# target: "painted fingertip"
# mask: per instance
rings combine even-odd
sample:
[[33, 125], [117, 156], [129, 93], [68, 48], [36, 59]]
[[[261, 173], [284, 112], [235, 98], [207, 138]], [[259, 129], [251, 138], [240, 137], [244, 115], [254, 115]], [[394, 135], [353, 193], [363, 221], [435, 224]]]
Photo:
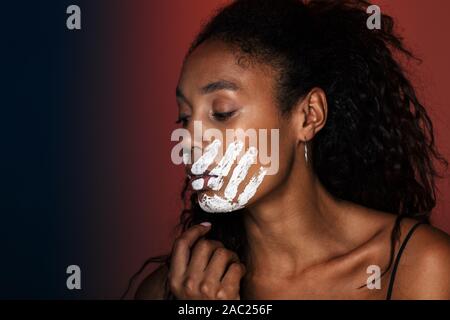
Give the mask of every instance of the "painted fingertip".
[[211, 223], [209, 222], [203, 222], [199, 224], [202, 225], [206, 227], [210, 227], [211, 225]]
[[197, 179], [193, 181], [192, 181], [191, 185], [194, 191], [195, 190], [201, 190], [203, 188], [204, 184], [204, 179], [202, 178], [198, 178], [200, 179]]

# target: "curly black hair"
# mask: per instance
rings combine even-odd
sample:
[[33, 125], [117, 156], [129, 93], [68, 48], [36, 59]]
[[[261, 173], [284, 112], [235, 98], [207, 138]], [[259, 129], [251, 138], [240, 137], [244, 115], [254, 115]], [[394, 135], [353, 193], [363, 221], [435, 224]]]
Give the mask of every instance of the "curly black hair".
[[[395, 33], [393, 17], [381, 14], [381, 29], [368, 29], [367, 24], [369, 2], [360, 0], [305, 1], [299, 0], [237, 0], [219, 10], [204, 26], [191, 45], [185, 59], [202, 43], [208, 40], [221, 40], [238, 54], [250, 58], [249, 60], [268, 65], [277, 71], [276, 86], [276, 96], [280, 113], [288, 117], [294, 105], [314, 87], [320, 87], [326, 94], [329, 108], [327, 121], [322, 130], [317, 133], [309, 144], [312, 155], [313, 170], [326, 189], [336, 197], [378, 210], [394, 214], [399, 217], [392, 231], [391, 258], [387, 272], [392, 262], [395, 242], [398, 236], [400, 219], [407, 216], [429, 223], [429, 216], [436, 203], [435, 190], [435, 178], [441, 176], [435, 166], [438, 162], [447, 168], [448, 163], [436, 149], [432, 123], [400, 63], [401, 59], [417, 59], [403, 44], [403, 40]], [[181, 196], [185, 201], [185, 207], [181, 215], [179, 226], [182, 232], [194, 224], [207, 220], [212, 222], [212, 228], [207, 237], [221, 241], [228, 248], [238, 253], [241, 259], [245, 260], [246, 237], [242, 214], [246, 209], [231, 213], [211, 215], [203, 211], [198, 204], [196, 195], [187, 193], [187, 181]], [[149, 259], [146, 263], [159, 261], [170, 264], [170, 255]], [[167, 289], [167, 299], [173, 297]]]

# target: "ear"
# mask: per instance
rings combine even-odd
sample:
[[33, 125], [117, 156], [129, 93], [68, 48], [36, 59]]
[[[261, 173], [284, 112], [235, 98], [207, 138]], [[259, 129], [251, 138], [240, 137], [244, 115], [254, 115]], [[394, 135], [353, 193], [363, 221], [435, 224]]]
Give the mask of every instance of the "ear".
[[294, 128], [297, 141], [301, 141], [303, 142], [311, 140], [315, 135], [319, 131], [323, 128], [326, 122], [328, 109], [325, 91], [319, 88], [313, 88], [304, 98], [300, 100], [294, 110], [291, 118]]

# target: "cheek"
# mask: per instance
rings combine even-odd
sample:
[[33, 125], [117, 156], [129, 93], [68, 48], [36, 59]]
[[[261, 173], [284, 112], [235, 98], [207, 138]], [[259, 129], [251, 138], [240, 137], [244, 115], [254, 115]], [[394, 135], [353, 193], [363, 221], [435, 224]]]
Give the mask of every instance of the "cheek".
[[242, 150], [243, 144], [239, 141], [235, 144], [230, 144], [224, 156], [216, 167], [211, 170], [211, 174], [219, 176], [208, 179], [208, 184], [209, 190], [199, 193], [198, 198], [201, 208], [208, 212], [231, 212], [243, 208], [255, 194], [265, 178], [268, 170], [258, 162], [258, 150], [254, 147], [250, 147], [239, 159], [236, 164], [235, 159], [240, 150]]
[[[214, 166], [210, 168], [211, 174], [218, 174], [219, 178], [209, 177], [204, 191], [198, 192], [198, 200], [202, 209], [207, 212], [229, 212], [238, 210], [254, 203], [266, 194], [276, 188], [282, 181], [287, 172], [289, 155], [289, 146], [292, 146], [285, 124], [281, 123], [277, 115], [266, 112], [263, 117], [260, 113], [249, 112], [248, 116], [239, 119], [245, 119], [245, 123], [235, 124], [237, 128], [244, 128], [256, 131], [256, 143], [250, 142], [244, 146], [240, 141], [244, 141], [240, 136], [236, 145], [228, 144], [222, 159], [218, 159]], [[277, 134], [273, 133], [271, 128], [281, 128], [275, 130]], [[270, 128], [261, 130], [251, 128]], [[267, 137], [262, 142], [261, 136]]]
[[277, 171], [270, 172], [273, 174], [266, 174], [263, 181], [254, 196], [250, 200], [247, 204], [247, 206], [251, 205], [257, 202], [269, 194], [272, 193], [282, 186], [286, 181], [291, 171], [291, 165], [294, 161], [293, 157], [293, 153], [288, 144], [280, 144], [280, 148], [279, 150], [278, 157], [273, 157], [273, 161], [277, 161], [277, 164], [271, 163], [270, 166]]
[[[208, 182], [208, 191], [198, 192], [198, 201], [203, 210], [209, 212], [229, 212], [238, 210], [254, 203], [267, 194], [271, 192], [282, 184], [287, 173], [289, 165], [287, 160], [290, 158], [287, 148], [287, 144], [283, 144], [283, 149], [277, 148], [277, 154], [265, 155], [265, 161], [261, 164], [261, 155], [256, 148], [249, 148], [242, 157], [240, 157], [236, 164], [236, 156], [242, 149], [242, 145], [233, 146], [231, 143], [224, 156], [216, 167], [212, 169], [211, 173], [215, 174], [219, 174], [219, 178], [210, 178]], [[223, 166], [224, 163], [230, 164], [231, 161], [233, 165]], [[267, 159], [272, 160], [267, 163]]]

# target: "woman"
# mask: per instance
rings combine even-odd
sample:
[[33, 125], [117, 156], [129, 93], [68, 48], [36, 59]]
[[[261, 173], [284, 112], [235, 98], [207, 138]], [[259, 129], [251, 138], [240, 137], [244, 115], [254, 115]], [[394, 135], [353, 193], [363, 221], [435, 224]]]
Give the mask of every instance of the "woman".
[[[435, 148], [432, 123], [395, 56], [413, 57], [394, 33], [392, 17], [381, 15], [381, 30], [367, 28], [367, 1], [269, 1], [241, 0], [222, 8], [195, 39], [185, 59], [177, 88], [180, 121], [186, 130], [193, 132], [195, 121], [201, 121], [204, 128], [214, 128], [222, 132], [228, 129], [279, 129], [279, 162], [277, 174], [266, 175], [248, 202], [221, 210], [219, 206], [210, 206], [205, 199], [224, 196], [223, 190], [210, 188], [207, 181], [217, 177], [209, 171], [193, 172], [193, 164], [187, 164], [188, 177], [183, 195], [189, 202], [181, 217], [182, 232], [175, 242], [171, 255], [149, 260], [165, 262], [141, 283], [135, 295], [140, 299], [450, 299], [450, 241], [446, 234], [428, 225], [429, 214], [435, 205], [435, 179], [438, 175], [435, 164], [448, 164]], [[196, 147], [207, 150], [209, 142], [189, 141]], [[244, 186], [257, 171], [257, 165], [246, 176]], [[201, 186], [189, 193], [198, 178], [203, 178]], [[224, 184], [230, 183], [230, 175], [224, 175]]]

